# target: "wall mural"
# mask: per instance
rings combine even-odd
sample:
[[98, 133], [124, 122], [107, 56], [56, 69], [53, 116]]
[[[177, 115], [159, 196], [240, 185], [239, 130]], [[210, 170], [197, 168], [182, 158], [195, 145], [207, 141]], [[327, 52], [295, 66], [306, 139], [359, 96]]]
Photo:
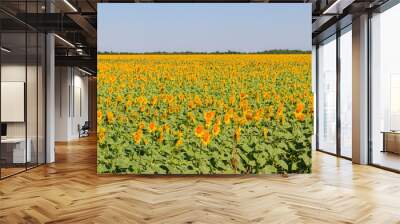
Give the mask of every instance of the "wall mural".
[[[283, 173], [311, 173], [311, 139], [313, 132], [313, 96], [311, 84], [311, 55], [309, 51], [280, 50], [249, 52], [237, 51], [219, 52], [209, 51], [169, 52], [161, 50], [157, 52], [153, 50], [138, 52], [127, 49], [126, 53], [105, 51], [98, 53], [98, 126], [97, 141], [98, 173], [167, 174], [260, 174]], [[115, 9], [119, 4], [99, 4], [101, 12], [106, 13], [108, 5], [113, 5]], [[104, 24], [99, 20], [100, 31]], [[175, 7], [182, 7], [188, 5], [182, 4]], [[260, 4], [270, 8], [269, 4]], [[302, 19], [307, 22], [310, 17]], [[134, 10], [140, 10], [140, 5]]]

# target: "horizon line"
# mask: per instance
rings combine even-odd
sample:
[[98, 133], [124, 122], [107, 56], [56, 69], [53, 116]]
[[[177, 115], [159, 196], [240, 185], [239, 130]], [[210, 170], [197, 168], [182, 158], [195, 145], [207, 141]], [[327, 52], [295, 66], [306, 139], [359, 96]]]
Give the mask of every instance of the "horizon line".
[[241, 51], [234, 51], [230, 50], [224, 51], [158, 51], [138, 52], [118, 51], [97, 51], [98, 54], [263, 54], [284, 53], [311, 53], [311, 50], [287, 49], [272, 49], [274, 50], [254, 51], [243, 52]]

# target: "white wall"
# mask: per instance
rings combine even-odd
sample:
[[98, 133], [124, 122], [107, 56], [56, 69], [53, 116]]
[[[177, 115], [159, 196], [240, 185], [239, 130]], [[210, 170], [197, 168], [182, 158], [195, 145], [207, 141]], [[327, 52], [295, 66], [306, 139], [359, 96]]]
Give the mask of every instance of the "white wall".
[[[25, 64], [3, 64], [1, 67], [1, 81], [8, 82], [6, 81], [11, 81], [26, 82], [25, 78], [26, 74], [26, 69]], [[25, 137], [25, 122], [7, 122], [7, 136], [10, 137]], [[30, 66], [26, 67], [29, 74], [30, 73], [35, 69], [35, 74], [36, 72], [36, 67]], [[31, 97], [36, 97], [36, 89], [35, 92], [31, 93], [28, 92], [27, 95], [28, 97], [33, 96]], [[30, 116], [33, 114], [28, 114], [28, 121], [30, 121], [34, 119]], [[0, 108], [3, 110], [7, 110], [7, 108]], [[29, 103], [33, 100], [28, 100]], [[27, 126], [31, 127], [31, 125]], [[36, 114], [33, 115], [36, 116]]]
[[77, 70], [74, 70], [74, 75], [73, 86], [74, 86], [72, 94], [71, 98], [75, 101], [70, 103], [72, 107], [71, 110], [71, 126], [70, 135], [74, 138], [79, 138], [78, 125], [83, 125], [88, 119], [88, 78], [83, 76], [79, 71], [77, 76]]
[[88, 78], [81, 72], [78, 69], [70, 67], [56, 67], [56, 76], [55, 107], [55, 129], [56, 127], [55, 138], [56, 141], [67, 141], [79, 138], [78, 125], [83, 125], [88, 119]]
[[71, 83], [70, 79], [69, 68], [67, 67], [56, 67], [55, 70], [55, 141], [68, 141], [69, 125], [68, 123], [69, 119], [69, 96], [68, 97], [70, 83]]
[[[27, 118], [25, 121], [19, 122], [6, 122], [7, 126], [7, 137], [12, 138], [24, 138], [25, 134], [30, 141], [31, 154], [33, 162], [36, 162], [36, 158], [38, 158], [40, 163], [44, 163], [44, 153], [45, 148], [44, 135], [45, 133], [44, 128], [45, 124], [44, 115], [44, 84], [43, 79], [44, 75], [40, 67], [29, 65], [26, 68], [25, 63], [4, 63], [1, 67], [2, 82], [22, 82], [26, 83], [26, 108], [22, 106], [22, 113], [26, 112]], [[12, 110], [12, 108], [0, 108], [4, 111], [8, 110]], [[9, 113], [13, 113], [13, 111], [8, 111]], [[1, 97], [7, 97], [6, 95]]]
[[[4, 81], [18, 81], [25, 82], [26, 69], [25, 64], [21, 65], [22, 64], [3, 64], [1, 67], [1, 80]], [[9, 122], [11, 123], [7, 123], [7, 137], [25, 137], [25, 122]], [[1, 108], [2, 110], [6, 110], [6, 108]]]

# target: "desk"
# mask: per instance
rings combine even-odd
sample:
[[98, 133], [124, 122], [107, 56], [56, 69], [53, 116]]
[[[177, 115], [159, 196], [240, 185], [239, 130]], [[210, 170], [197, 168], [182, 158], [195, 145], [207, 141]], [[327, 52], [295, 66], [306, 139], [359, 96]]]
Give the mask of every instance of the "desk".
[[[19, 164], [22, 163], [31, 162], [31, 145], [32, 143], [30, 138], [27, 138], [26, 141], [28, 143], [26, 149], [27, 149], [25, 153], [25, 138], [4, 138], [6, 139], [1, 139], [2, 149], [2, 157], [9, 163]], [[3, 157], [3, 154], [5, 154], [5, 157]]]
[[382, 132], [383, 136], [383, 151], [381, 152], [390, 152], [398, 154], [400, 154], [400, 131], [385, 131], [387, 132]]

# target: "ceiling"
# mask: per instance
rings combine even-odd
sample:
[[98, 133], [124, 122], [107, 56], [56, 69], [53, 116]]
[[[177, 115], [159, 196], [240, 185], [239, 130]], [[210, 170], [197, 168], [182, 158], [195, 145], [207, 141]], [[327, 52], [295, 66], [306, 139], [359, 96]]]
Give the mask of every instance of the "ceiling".
[[[313, 14], [312, 20], [313, 26], [313, 42], [315, 43], [325, 36], [334, 31], [328, 30], [339, 21], [346, 17], [356, 16], [359, 13], [378, 6], [387, 0], [246, 0], [233, 0], [229, 1], [217, 0], [203, 0], [199, 1], [193, 0], [87, 0], [47, 0], [47, 5], [45, 0], [1, 0], [0, 5], [0, 19], [3, 32], [17, 32], [23, 30], [27, 27], [41, 32], [55, 32], [58, 36], [56, 39], [56, 64], [61, 65], [85, 66], [90, 70], [96, 72], [97, 32], [97, 3], [111, 3], [160, 2], [234, 2], [238, 3], [255, 2], [284, 3], [311, 3]], [[351, 24], [351, 19], [347, 18]]]

